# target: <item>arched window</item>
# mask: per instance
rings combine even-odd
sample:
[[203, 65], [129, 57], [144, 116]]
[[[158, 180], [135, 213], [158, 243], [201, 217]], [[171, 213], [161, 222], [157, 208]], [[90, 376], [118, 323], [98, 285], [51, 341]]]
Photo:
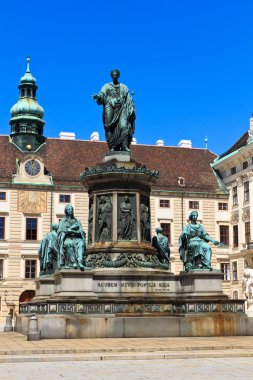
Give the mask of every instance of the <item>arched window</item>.
[[234, 291], [233, 294], [233, 299], [238, 299], [238, 291]]

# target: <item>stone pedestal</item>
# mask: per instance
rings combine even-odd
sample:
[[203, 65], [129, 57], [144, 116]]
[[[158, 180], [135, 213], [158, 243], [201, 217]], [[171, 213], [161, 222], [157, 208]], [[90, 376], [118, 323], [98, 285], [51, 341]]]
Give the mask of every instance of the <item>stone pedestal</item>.
[[55, 282], [54, 277], [53, 275], [49, 275], [47, 276], [43, 276], [35, 280], [36, 290], [36, 297], [42, 299], [47, 297], [51, 295], [54, 291], [54, 286]]
[[54, 293], [50, 296], [53, 297], [59, 298], [57, 297], [80, 297], [92, 299], [97, 297], [93, 290], [93, 270], [78, 271], [74, 269], [70, 270], [62, 270], [58, 271], [54, 274], [55, 284], [54, 289]]
[[253, 324], [251, 325], [244, 313], [244, 300], [231, 300], [222, 293], [222, 273], [213, 271], [182, 272], [177, 276], [165, 270], [145, 268], [98, 268], [91, 270], [82, 271], [74, 270], [60, 270], [54, 274], [54, 290], [50, 296], [42, 299], [37, 296], [31, 301], [20, 306], [21, 315], [17, 318], [16, 331], [27, 333], [27, 319], [31, 313], [36, 313], [38, 320], [38, 329], [41, 333], [42, 338], [127, 337], [178, 336], [245, 335], [253, 332]]
[[223, 293], [222, 288], [222, 284], [223, 274], [219, 271], [213, 270], [215, 271], [194, 270], [196, 271], [184, 272], [180, 272], [180, 279], [181, 291], [184, 295], [184, 297], [193, 298], [195, 297], [200, 298], [205, 298], [210, 299], [219, 297], [220, 299], [228, 297]]

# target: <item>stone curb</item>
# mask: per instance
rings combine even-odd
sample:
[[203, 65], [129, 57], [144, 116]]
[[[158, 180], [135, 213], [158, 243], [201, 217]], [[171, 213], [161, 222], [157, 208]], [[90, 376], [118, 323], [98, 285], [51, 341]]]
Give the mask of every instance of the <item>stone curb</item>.
[[116, 360], [150, 360], [173, 359], [182, 359], [205, 358], [218, 358], [249, 357], [253, 357], [253, 350], [225, 350], [218, 350], [214, 351], [207, 350], [203, 351], [198, 349], [197, 351], [185, 352], [187, 351], [169, 352], [164, 352], [136, 353], [131, 354], [127, 353], [112, 354], [108, 353], [102, 355], [98, 353], [90, 354], [41, 354], [19, 355], [5, 355], [0, 358], [0, 363], [9, 363], [32, 362], [47, 362], [70, 361], [93, 361]]

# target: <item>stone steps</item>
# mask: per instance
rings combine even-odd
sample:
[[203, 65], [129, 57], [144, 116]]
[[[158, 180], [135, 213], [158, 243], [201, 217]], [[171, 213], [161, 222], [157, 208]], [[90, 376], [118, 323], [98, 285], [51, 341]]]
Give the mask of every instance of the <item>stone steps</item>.
[[0, 356], [0, 363], [12, 363], [35, 362], [48, 362], [71, 361], [92, 361], [115, 360], [150, 360], [173, 359], [212, 358], [253, 357], [253, 349], [248, 350], [244, 349], [220, 350], [211, 350], [190, 350], [174, 351], [132, 352], [120, 352], [116, 353], [108, 352], [101, 353], [97, 352], [89, 353], [55, 353], [51, 354], [41, 353], [32, 353], [20, 355], [21, 354], [8, 354]]

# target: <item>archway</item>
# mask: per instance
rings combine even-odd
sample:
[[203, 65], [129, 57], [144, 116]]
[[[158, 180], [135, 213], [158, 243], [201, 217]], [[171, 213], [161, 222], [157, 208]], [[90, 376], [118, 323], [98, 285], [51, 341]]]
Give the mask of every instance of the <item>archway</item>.
[[31, 300], [35, 295], [35, 291], [33, 290], [27, 290], [23, 292], [22, 292], [19, 298], [19, 303], [23, 302], [27, 302]]

